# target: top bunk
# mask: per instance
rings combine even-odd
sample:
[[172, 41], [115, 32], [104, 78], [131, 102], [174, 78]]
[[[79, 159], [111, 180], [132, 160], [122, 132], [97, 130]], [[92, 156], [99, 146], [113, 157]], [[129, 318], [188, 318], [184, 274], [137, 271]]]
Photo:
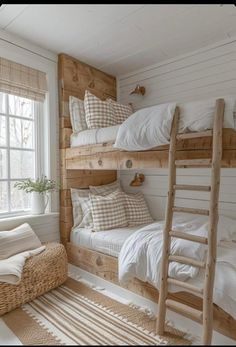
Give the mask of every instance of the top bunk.
[[[114, 146], [117, 132], [113, 132], [113, 136], [97, 139], [99, 133], [95, 132], [93, 136], [96, 140], [89, 144], [72, 142], [72, 127], [70, 119], [69, 102], [71, 95], [82, 100], [83, 100], [86, 92], [88, 90], [102, 100], [112, 99], [116, 101], [116, 81], [115, 77], [102, 72], [90, 66], [62, 53], [59, 57], [59, 89], [60, 111], [60, 142], [61, 174], [63, 178], [68, 178], [71, 182], [76, 174], [73, 170], [85, 170], [85, 172], [96, 170], [100, 170], [100, 173], [113, 170], [132, 169], [157, 168], [167, 168], [168, 164], [169, 144], [154, 146], [150, 149], [144, 150], [137, 149], [127, 150], [116, 148]], [[177, 138], [177, 160], [186, 160], [186, 163], [182, 162], [184, 167], [188, 167], [189, 161], [199, 159], [195, 164], [196, 167], [208, 167], [206, 159], [211, 158], [212, 150], [212, 130], [191, 132], [180, 133]], [[222, 159], [222, 167], [236, 167], [236, 141], [235, 120], [232, 115], [230, 125], [227, 121], [224, 125], [222, 137], [222, 146], [223, 150]], [[82, 136], [83, 131], [77, 135]]]
[[[153, 168], [164, 168], [168, 167], [169, 145], [162, 145], [146, 150], [124, 150], [114, 147], [114, 141], [95, 144], [85, 145], [68, 148], [65, 151], [66, 170], [84, 169], [93, 170], [115, 170], [130, 169]], [[212, 155], [213, 133], [213, 129], [203, 131], [180, 133], [177, 136], [177, 159], [179, 167], [210, 167], [211, 163], [210, 159]], [[221, 167], [236, 167], [236, 131], [231, 128], [222, 128], [222, 150], [223, 148]], [[223, 99], [217, 99], [215, 109], [215, 119], [220, 112], [224, 112], [225, 103]], [[180, 112], [180, 108], [176, 105], [174, 115]]]

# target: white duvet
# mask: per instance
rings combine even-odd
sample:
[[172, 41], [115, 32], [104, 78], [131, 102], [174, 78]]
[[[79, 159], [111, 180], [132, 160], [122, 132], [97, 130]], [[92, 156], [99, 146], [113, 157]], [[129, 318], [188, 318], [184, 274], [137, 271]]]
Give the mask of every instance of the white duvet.
[[[174, 112], [176, 105], [180, 106], [180, 111], [179, 132], [197, 131], [203, 131], [212, 128], [215, 110], [215, 104], [216, 98], [209, 99], [185, 103], [167, 103], [141, 109], [130, 116], [120, 125], [114, 146], [116, 148], [130, 151], [147, 150], [162, 145], [168, 144], [170, 139], [171, 128]], [[236, 119], [235, 118], [236, 114], [235, 110], [236, 110], [235, 96], [226, 96], [222, 98], [225, 100], [224, 125], [225, 128], [235, 128]]]
[[[164, 221], [153, 223], [140, 229], [128, 238], [123, 245], [119, 257], [119, 279], [122, 284], [127, 282], [135, 277], [143, 281], [150, 283], [159, 289], [162, 253], [162, 242]], [[207, 236], [208, 221], [206, 216], [195, 216], [187, 217], [185, 213], [178, 216], [174, 216], [173, 223], [173, 230], [177, 230], [201, 236]], [[184, 256], [196, 259], [202, 261], [205, 259], [206, 251], [206, 245], [185, 240], [172, 238], [171, 247], [171, 254]], [[195, 278], [199, 274], [199, 269], [195, 267], [175, 262], [171, 262], [169, 268], [169, 276], [184, 281]], [[227, 227], [228, 218], [222, 216], [219, 224], [218, 237], [218, 241], [228, 239], [227, 233], [228, 225]], [[226, 252], [219, 253], [218, 261], [228, 263], [236, 269], [235, 259]], [[169, 290], [171, 291], [174, 289], [170, 287]]]

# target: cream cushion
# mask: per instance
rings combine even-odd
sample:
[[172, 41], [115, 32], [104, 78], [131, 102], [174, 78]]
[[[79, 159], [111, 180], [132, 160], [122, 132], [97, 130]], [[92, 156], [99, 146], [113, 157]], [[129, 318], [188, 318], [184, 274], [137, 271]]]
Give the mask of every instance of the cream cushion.
[[113, 192], [117, 190], [121, 190], [120, 184], [121, 183], [117, 180], [113, 182], [105, 185], [95, 186], [89, 186], [90, 193], [94, 194], [95, 195], [100, 195], [104, 196]]
[[76, 226], [82, 227], [89, 228], [93, 226], [92, 212], [91, 208], [91, 204], [89, 194], [89, 189], [79, 189], [71, 188], [71, 197], [73, 209], [73, 217], [74, 223], [73, 228], [78, 227]]
[[12, 230], [8, 231], [0, 231], [0, 260], [6, 259], [12, 256], [22, 252], [32, 250], [42, 246], [41, 242], [28, 223], [25, 223]]
[[78, 132], [86, 130], [88, 128], [87, 125], [85, 116], [84, 101], [77, 98], [73, 96], [70, 96], [69, 99], [69, 104], [70, 118], [73, 131], [73, 133], [78, 133]]

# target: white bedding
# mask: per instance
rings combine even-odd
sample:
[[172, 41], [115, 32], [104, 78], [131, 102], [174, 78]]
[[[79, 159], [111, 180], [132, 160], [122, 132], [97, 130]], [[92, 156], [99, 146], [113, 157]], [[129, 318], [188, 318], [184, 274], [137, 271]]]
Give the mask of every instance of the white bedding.
[[115, 142], [118, 130], [120, 125], [114, 125], [116, 126], [112, 126], [98, 129], [90, 129], [75, 133], [72, 134], [70, 139], [71, 143], [71, 147], [74, 147], [88, 145], [103, 143], [110, 142]]
[[[215, 110], [215, 106], [216, 98], [186, 103], [174, 103], [162, 104], [138, 110], [124, 121], [119, 128], [114, 146], [116, 148], [130, 151], [147, 150], [162, 145], [168, 144], [170, 139], [171, 127], [175, 106], [176, 105], [180, 105], [180, 111], [179, 132], [194, 131], [200, 132], [212, 128]], [[227, 96], [223, 97], [225, 101], [224, 123], [224, 127], [231, 128], [235, 128], [235, 96]]]

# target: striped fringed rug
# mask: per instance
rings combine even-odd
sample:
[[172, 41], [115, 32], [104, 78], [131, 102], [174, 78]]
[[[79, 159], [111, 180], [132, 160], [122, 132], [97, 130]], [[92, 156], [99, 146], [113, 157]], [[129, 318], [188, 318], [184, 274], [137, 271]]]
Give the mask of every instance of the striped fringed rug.
[[155, 320], [151, 319], [148, 315], [138, 310], [118, 302], [102, 294], [79, 282], [69, 278], [63, 285], [49, 292], [29, 303], [7, 314], [2, 317], [7, 325], [24, 345], [184, 345], [190, 345], [191, 343], [183, 337], [183, 333], [170, 328], [163, 338], [155, 334]]

